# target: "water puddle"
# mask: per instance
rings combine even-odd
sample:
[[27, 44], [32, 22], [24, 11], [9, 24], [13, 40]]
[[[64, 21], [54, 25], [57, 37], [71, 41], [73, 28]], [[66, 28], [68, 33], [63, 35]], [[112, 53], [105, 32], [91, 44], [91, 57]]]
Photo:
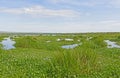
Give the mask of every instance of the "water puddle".
[[3, 46], [3, 49], [6, 50], [14, 49], [16, 47], [14, 45], [16, 42], [10, 39], [10, 37], [6, 38], [3, 38], [5, 39], [1, 42], [0, 42]]
[[120, 45], [117, 45], [116, 42], [113, 42], [109, 40], [104, 40], [107, 44], [107, 48], [120, 48]]
[[74, 39], [67, 38], [63, 39], [61, 38], [59, 38], [55, 41], [74, 41]]
[[94, 37], [87, 37], [86, 41], [87, 39], [88, 41], [92, 39]]
[[74, 40], [69, 38], [65, 38], [65, 41], [74, 41]]
[[72, 49], [80, 45], [82, 45], [82, 43], [78, 44], [74, 44], [70, 45], [63, 45], [62, 48], [67, 49]]
[[45, 42], [50, 43], [52, 41], [47, 41]]
[[63, 39], [58, 38], [60, 39], [55, 40], [57, 41], [61, 41]]

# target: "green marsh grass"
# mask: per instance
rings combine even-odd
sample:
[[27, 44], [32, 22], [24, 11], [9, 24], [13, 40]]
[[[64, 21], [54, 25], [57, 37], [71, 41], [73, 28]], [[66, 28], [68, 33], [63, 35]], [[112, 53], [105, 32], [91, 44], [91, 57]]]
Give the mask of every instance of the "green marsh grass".
[[[0, 48], [0, 78], [120, 78], [120, 49], [114, 48], [110, 48], [112, 49], [107, 48], [107, 44], [103, 41], [106, 40], [112, 40], [118, 43], [119, 43], [119, 38], [120, 34], [118, 33], [89, 33], [87, 34], [73, 34], [75, 35], [69, 34], [65, 34], [53, 36], [19, 36], [19, 38], [14, 38], [16, 42], [15, 46], [16, 48], [17, 49], [7, 50], [2, 50], [4, 49]], [[79, 43], [82, 42], [82, 45], [75, 47], [77, 48], [71, 49], [62, 49], [61, 47], [62, 45], [75, 44]], [[59, 38], [63, 38], [61, 39], [70, 38], [75, 40], [73, 41], [67, 41], [63, 40], [58, 42], [59, 41], [55, 41]], [[3, 40], [4, 37], [7, 37], [5, 36], [0, 36], [0, 41]], [[92, 39], [87, 41], [86, 38], [89, 37], [93, 37]], [[46, 41], [52, 41], [48, 43]], [[79, 40], [80, 40], [80, 42], [76, 41]]]

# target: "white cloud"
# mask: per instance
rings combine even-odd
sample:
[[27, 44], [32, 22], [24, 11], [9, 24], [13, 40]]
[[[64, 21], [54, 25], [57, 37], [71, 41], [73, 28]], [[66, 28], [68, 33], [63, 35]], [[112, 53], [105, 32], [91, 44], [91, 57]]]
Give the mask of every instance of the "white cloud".
[[47, 0], [47, 1], [55, 4], [62, 3], [73, 5], [74, 5], [81, 6], [79, 5], [86, 6], [92, 6], [96, 5], [96, 3], [92, 1], [86, 1], [74, 0]]
[[0, 12], [6, 13], [17, 14], [26, 14], [38, 16], [49, 17], [57, 16], [64, 17], [74, 17], [79, 16], [79, 12], [74, 11], [72, 10], [64, 9], [58, 10], [48, 9], [42, 6], [35, 6], [31, 7], [19, 8], [0, 8]]
[[120, 0], [110, 0], [110, 2], [109, 3], [111, 7], [120, 8]]
[[55, 4], [59, 3], [63, 3], [73, 5], [77, 6], [75, 5], [80, 6], [86, 6], [91, 7], [96, 6], [100, 5], [98, 6], [105, 6], [109, 7], [107, 6], [111, 7], [120, 8], [120, 0], [84, 0], [86, 1], [82, 0], [46, 0], [52, 3], [57, 3]]
[[[52, 33], [61, 32], [67, 33], [78, 32], [120, 32], [120, 20], [104, 20], [106, 21], [91, 22], [80, 22], [82, 23], [78, 22], [73, 22], [61, 23], [57, 24], [55, 23], [51, 24], [47, 23], [41, 24], [42, 23], [38, 24], [31, 24], [33, 23], [29, 24], [21, 24], [23, 25], [19, 24], [20, 25], [16, 24], [14, 27], [10, 27], [4, 26], [0, 28], [3, 28], [3, 30], [16, 31], [31, 32], [49, 32], [47, 33], [52, 32]], [[12, 24], [11, 26], [13, 26]]]
[[110, 32], [119, 32], [120, 30], [120, 20], [104, 20], [106, 21], [101, 21], [95, 22], [91, 24], [91, 28], [94, 28], [90, 30], [94, 30], [97, 31]]
[[67, 2], [70, 0], [46, 0], [49, 2], [56, 3], [60, 3], [68, 1]]
[[110, 24], [119, 23], [119, 21], [115, 20], [107, 20], [103, 21], [99, 21], [98, 23], [101, 24]]

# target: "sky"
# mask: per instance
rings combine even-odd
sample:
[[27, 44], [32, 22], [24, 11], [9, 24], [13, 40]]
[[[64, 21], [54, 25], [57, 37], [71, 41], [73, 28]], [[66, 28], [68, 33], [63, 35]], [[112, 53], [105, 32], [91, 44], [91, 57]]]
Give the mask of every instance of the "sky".
[[71, 33], [90, 32], [120, 32], [120, 0], [0, 0], [0, 31], [15, 32], [31, 32], [50, 33]]

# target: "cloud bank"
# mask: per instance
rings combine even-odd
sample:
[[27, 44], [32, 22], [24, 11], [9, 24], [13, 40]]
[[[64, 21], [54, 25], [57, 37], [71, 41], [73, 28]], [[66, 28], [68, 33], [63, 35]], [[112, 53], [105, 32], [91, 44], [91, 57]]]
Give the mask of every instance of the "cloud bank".
[[31, 7], [17, 8], [0, 8], [0, 13], [4, 13], [17, 14], [25, 14], [38, 16], [49, 17], [58, 17], [56, 16], [61, 17], [77, 17], [79, 14], [79, 12], [67, 9], [55, 10], [46, 8], [42, 6], [33, 6]]
[[107, 6], [111, 7], [109, 6], [116, 8], [120, 8], [120, 0], [46, 0], [48, 1], [55, 4], [64, 3], [68, 5], [68, 4], [72, 5], [81, 6], [86, 6], [90, 7], [99, 6], [104, 6], [109, 7]]

